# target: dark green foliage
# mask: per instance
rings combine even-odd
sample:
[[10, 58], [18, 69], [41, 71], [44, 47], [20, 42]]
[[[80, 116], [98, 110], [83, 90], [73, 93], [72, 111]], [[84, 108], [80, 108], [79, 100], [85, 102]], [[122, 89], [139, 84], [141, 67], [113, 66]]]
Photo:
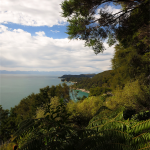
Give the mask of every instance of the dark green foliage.
[[3, 143], [9, 139], [10, 138], [9, 129], [7, 125], [9, 114], [9, 110], [4, 110], [0, 104], [0, 144], [2, 142]]
[[49, 87], [49, 86], [40, 89], [40, 93], [36, 94], [33, 93], [27, 97], [21, 100], [18, 106], [15, 106], [14, 110], [16, 114], [17, 115], [15, 121], [16, 119], [17, 124], [18, 124], [22, 121], [32, 117], [36, 115], [35, 114], [37, 109], [37, 107], [41, 107], [45, 104], [49, 102], [50, 102], [50, 98], [57, 96], [57, 97], [69, 100], [70, 99], [69, 92], [69, 87], [64, 83], [61, 85], [53, 86]]
[[149, 0], [145, 0], [143, 4], [142, 4], [136, 9], [131, 13], [130, 17], [125, 19], [120, 28], [116, 30], [118, 41], [119, 39], [119, 43], [115, 48], [115, 54], [112, 60], [112, 69], [114, 70], [115, 74], [112, 85], [114, 87], [117, 85], [123, 86], [126, 82], [130, 80], [134, 80], [138, 78], [143, 81], [144, 79], [148, 77], [149, 73], [150, 63], [149, 57], [150, 53], [149, 51], [150, 45], [149, 28], [150, 18], [149, 13], [150, 15], [150, 5]]
[[16, 131], [17, 131], [17, 127], [18, 125], [16, 121], [16, 116], [17, 116], [15, 112], [15, 109], [13, 108], [10, 109], [12, 110], [4, 110], [1, 106], [0, 104], [0, 143], [3, 143], [9, 140], [10, 139], [12, 134]]
[[77, 99], [81, 101], [85, 99], [86, 98], [87, 98], [84, 94], [83, 97], [77, 97]]
[[0, 104], [0, 144], [4, 144], [7, 140], [7, 143], [11, 137], [11, 136], [17, 129], [17, 125], [15, 121], [15, 118], [16, 116], [14, 112], [14, 109], [11, 108], [10, 112], [9, 110], [4, 110]]
[[53, 97], [56, 96], [56, 87], [54, 85], [50, 87], [52, 88], [49, 89], [48, 95], [49, 97]]
[[146, 52], [146, 50], [150, 48], [150, 46], [149, 39], [150, 41], [149, 33], [150, 13], [150, 4], [149, 0], [144, 0], [142, 4], [136, 9], [132, 11], [130, 17], [124, 19], [124, 20], [121, 24], [120, 28], [119, 28], [116, 30], [117, 34], [117, 38], [119, 41], [124, 47], [125, 48], [132, 46], [137, 48], [141, 52], [138, 52], [142, 54]]
[[63, 83], [61, 87], [61, 84], [57, 85], [56, 87], [56, 91], [54, 92], [56, 92], [55, 96], [65, 99], [70, 100], [69, 91], [69, 86], [68, 88], [67, 84]]
[[79, 82], [83, 80], [90, 79], [87, 77], [68, 77], [64, 79], [65, 81], [69, 82], [70, 81], [75, 82]]
[[113, 71], [111, 70], [107, 70], [109, 71], [105, 71], [101, 73], [97, 74], [92, 78], [83, 78], [71, 87], [75, 88], [79, 88], [83, 89], [90, 90], [90, 88], [100, 87], [104, 86], [105, 87], [110, 87], [111, 79], [113, 75]]
[[121, 86], [123, 87], [128, 80], [133, 81], [137, 79], [138, 79], [142, 82], [146, 82], [145, 81], [149, 74], [149, 67], [150, 60], [148, 59], [149, 57], [149, 52], [146, 52], [142, 54], [141, 53], [138, 49], [132, 46], [129, 47], [125, 49], [121, 44], [120, 44], [115, 47], [115, 52], [114, 56], [112, 60], [112, 67], [114, 72], [114, 76], [112, 78], [111, 87], [114, 88], [117, 86]]
[[137, 122], [125, 120], [123, 118], [123, 112], [121, 112], [116, 116], [111, 118], [111, 117], [104, 119], [100, 117], [100, 118], [97, 116], [92, 119], [89, 124], [88, 129], [94, 129], [98, 132], [99, 132], [100, 137], [99, 141], [99, 149], [108, 149], [115, 150], [117, 149], [122, 150], [126, 150], [149, 149], [150, 147], [149, 141], [150, 139], [150, 134], [149, 130], [150, 126], [150, 120], [148, 120], [141, 122]]
[[[38, 120], [34, 119], [27, 120], [21, 123], [20, 126], [19, 130], [13, 135], [18, 137], [14, 140], [21, 140], [20, 137], [20, 136], [24, 137], [29, 134], [30, 134], [30, 138], [29, 136], [25, 141], [23, 141], [20, 149], [23, 150], [27, 148], [33, 150], [37, 148], [42, 150], [43, 149], [68, 149], [72, 147], [72, 144], [74, 144], [74, 139], [77, 143], [80, 139], [83, 133], [83, 131], [82, 130], [76, 131], [70, 126], [68, 125], [70, 124], [67, 119], [69, 115], [67, 114], [66, 113], [64, 104], [62, 102], [56, 109], [56, 111], [52, 111], [51, 114], [51, 116], [47, 115], [45, 118], [39, 119]], [[48, 106], [47, 111], [46, 109], [45, 114], [48, 113], [49, 113], [49, 107], [51, 106]], [[55, 116], [54, 118], [54, 114], [58, 114]], [[82, 134], [79, 136], [77, 135]], [[58, 120], [56, 119], [59, 118]]]
[[[65, 150], [69, 149], [76, 150], [80, 149], [85, 150], [93, 150], [97, 149], [110, 150], [108, 149], [115, 150], [129, 150], [146, 149], [150, 148], [149, 139], [150, 141], [150, 134], [149, 130], [150, 126], [150, 119], [142, 122], [131, 121], [123, 119], [123, 111], [118, 113], [119, 110], [114, 113], [107, 118], [102, 118], [98, 116], [94, 117], [89, 123], [87, 129], [81, 130], [71, 127], [68, 118], [67, 120], [68, 115], [66, 114], [64, 105], [62, 104], [57, 107], [56, 111], [52, 112], [52, 115], [42, 119], [36, 120], [29, 120], [25, 121], [20, 124], [20, 128], [14, 136], [17, 136], [16, 140], [21, 141], [20, 136], [25, 137], [30, 133], [30, 137], [26, 138], [26, 142], [25, 140], [19, 149], [24, 150], [27, 148], [30, 150], [39, 149], [43, 150], [54, 149]], [[62, 118], [60, 120], [56, 120], [57, 116]], [[53, 114], [60, 114], [53, 118]], [[48, 108], [45, 113], [49, 112]], [[64, 113], [58, 113], [62, 111]]]
[[[69, 39], [80, 39], [85, 40], [85, 46], [87, 46], [92, 47], [95, 53], [97, 54], [104, 51], [105, 47], [104, 46], [104, 40], [108, 38], [108, 45], [113, 45], [116, 41], [116, 37], [117, 39], [120, 37], [116, 31], [120, 30], [121, 32], [120, 28], [125, 27], [131, 27], [132, 29], [132, 25], [127, 23], [127, 19], [131, 16], [127, 14], [137, 11], [143, 7], [148, 1], [148, 0], [129, 1], [111, 0], [106, 1], [102, 0], [64, 0], [66, 1], [62, 2], [61, 7], [63, 11], [61, 16], [68, 18], [69, 25], [67, 27], [67, 32], [65, 32], [69, 35]], [[117, 13], [112, 14], [114, 13], [108, 11], [107, 6], [111, 6], [112, 3], [115, 3], [115, 5], [120, 5], [120, 3], [122, 4], [123, 8]], [[141, 20], [135, 23], [137, 27], [137, 29], [140, 25], [140, 24], [142, 17], [138, 15], [139, 20]], [[95, 16], [94, 16], [97, 12], [99, 16], [98, 20]], [[127, 35], [126, 33], [127, 32], [123, 33], [124, 37], [128, 36]], [[99, 9], [101, 7], [104, 9]], [[132, 34], [134, 31], [130, 33]]]
[[112, 68], [114, 71], [114, 76], [112, 79], [113, 83], [112, 81], [111, 87], [115, 88], [119, 86], [123, 87], [128, 80], [133, 81], [137, 79], [137, 78], [143, 82], [145, 82], [144, 80], [149, 76], [150, 62], [149, 58], [150, 54], [149, 47], [150, 49], [150, 42], [149, 31], [150, 15], [149, 17], [150, 11], [150, 4], [148, 0], [145, 0], [143, 4], [142, 4], [136, 9], [131, 13], [130, 17], [125, 19], [120, 28], [116, 30], [118, 41], [119, 39], [119, 44], [115, 46], [115, 52], [114, 56], [112, 60]]
[[121, 85], [120, 86], [124, 85], [127, 81], [132, 79], [132, 80], [141, 75], [141, 73], [143, 73], [147, 71], [146, 67], [147, 67], [142, 60], [142, 55], [139, 54], [137, 50], [133, 47], [132, 46], [128, 48], [125, 49], [123, 46], [119, 45], [118, 44], [115, 48], [115, 54], [113, 59], [112, 60], [112, 67], [115, 73], [115, 74], [112, 80], [113, 82], [111, 84], [113, 87], [117, 85]]
[[146, 112], [141, 112], [137, 114], [132, 115], [131, 119], [134, 120], [141, 121], [142, 120], [146, 120], [150, 119], [150, 111], [144, 111]]
[[111, 89], [110, 88], [102, 87], [94, 87], [96, 88], [91, 88], [90, 91], [90, 95], [88, 96], [98, 96], [104, 93], [111, 92]]

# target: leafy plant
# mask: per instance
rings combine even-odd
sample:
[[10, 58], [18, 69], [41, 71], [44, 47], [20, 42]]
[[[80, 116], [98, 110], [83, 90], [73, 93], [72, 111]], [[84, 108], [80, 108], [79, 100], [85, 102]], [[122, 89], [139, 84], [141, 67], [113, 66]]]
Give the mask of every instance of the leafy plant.
[[[59, 149], [60, 150], [76, 150], [80, 149], [85, 150], [93, 150], [97, 149], [110, 150], [136, 150], [149, 149], [150, 147], [149, 140], [150, 142], [150, 134], [149, 130], [150, 126], [150, 120], [142, 121], [139, 122], [131, 120], [124, 120], [123, 115], [123, 111], [119, 112], [119, 110], [114, 113], [106, 118], [102, 118], [99, 115], [94, 117], [89, 123], [86, 129], [79, 129], [71, 127], [71, 123], [68, 117], [70, 116], [66, 112], [65, 106], [62, 102], [55, 110], [50, 112], [49, 104], [44, 114], [50, 113], [45, 118], [37, 119], [33, 119], [27, 120], [21, 123], [18, 131], [13, 135], [17, 137], [13, 140], [18, 140], [21, 150], [26, 150], [24, 149], [32, 150], [36, 149], [45, 150], [51, 150], [51, 149], [55, 150]], [[58, 118], [60, 119], [55, 119]]]
[[24, 121], [20, 124], [19, 130], [14, 134], [14, 141], [18, 141], [21, 150], [27, 150], [25, 149], [31, 150], [38, 149], [42, 150], [42, 149], [46, 150], [47, 149], [60, 149], [58, 150], [65, 149], [72, 149], [74, 150], [79, 148], [82, 146], [82, 142], [83, 138], [81, 137], [88, 137], [90, 134], [90, 132], [96, 132], [94, 131], [90, 131], [87, 135], [87, 131], [76, 129], [70, 126], [70, 123], [68, 119], [69, 114], [66, 114], [65, 106], [62, 102], [59, 106], [57, 106], [55, 111], [52, 110], [50, 113], [50, 105], [48, 105], [47, 110], [46, 108], [45, 114], [50, 114], [52, 115], [48, 115], [44, 118], [36, 119], [32, 119]]

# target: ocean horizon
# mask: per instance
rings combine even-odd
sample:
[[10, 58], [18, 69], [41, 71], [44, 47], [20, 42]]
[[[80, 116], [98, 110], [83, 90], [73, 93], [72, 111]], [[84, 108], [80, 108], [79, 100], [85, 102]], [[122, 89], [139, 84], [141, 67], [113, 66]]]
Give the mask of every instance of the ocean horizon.
[[[0, 74], [0, 105], [2, 105], [3, 109], [9, 109], [14, 106], [19, 104], [20, 101], [24, 98], [32, 94], [32, 93], [36, 94], [40, 92], [40, 89], [45, 87], [47, 86], [51, 87], [53, 85], [55, 86], [63, 83], [60, 78], [58, 78], [59, 76], [42, 75], [32, 74]], [[82, 95], [88, 96], [88, 93], [87, 93], [80, 91], [79, 92], [77, 96], [80, 97], [84, 96]], [[70, 92], [70, 95], [71, 99], [75, 100], [72, 96]], [[66, 83], [67, 85], [71, 85], [73, 83]]]

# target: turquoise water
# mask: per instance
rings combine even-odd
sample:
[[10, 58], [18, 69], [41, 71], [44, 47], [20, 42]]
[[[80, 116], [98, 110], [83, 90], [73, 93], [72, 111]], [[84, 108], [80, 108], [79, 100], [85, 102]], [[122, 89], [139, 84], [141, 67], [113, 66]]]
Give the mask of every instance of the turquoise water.
[[75, 92], [79, 92], [77, 94], [77, 97], [81, 97], [82, 98], [84, 96], [88, 97], [89, 95], [89, 93], [86, 93], [79, 90], [75, 90], [72, 92], [70, 92], [71, 99], [73, 99], [76, 103], [77, 99], [74, 95], [75, 95]]
[[[57, 85], [62, 83], [60, 78], [58, 78], [58, 76], [35, 75], [11, 74], [1, 74], [0, 77], [0, 106], [1, 104], [4, 109], [9, 109], [14, 106], [19, 104], [20, 100], [21, 100], [29, 95], [33, 93], [39, 93], [39, 89], [48, 86]], [[80, 97], [84, 96], [82, 95], [88, 96], [88, 93], [85, 93], [80, 91], [77, 96]], [[70, 93], [71, 99], [73, 99], [72, 95]], [[67, 83], [67, 85], [71, 85], [71, 83]]]

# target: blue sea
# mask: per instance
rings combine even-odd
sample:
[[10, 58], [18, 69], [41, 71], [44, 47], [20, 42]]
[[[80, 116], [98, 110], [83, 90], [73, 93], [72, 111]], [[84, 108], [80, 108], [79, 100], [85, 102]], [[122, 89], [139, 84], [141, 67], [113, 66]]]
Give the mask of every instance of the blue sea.
[[[43, 88], [47, 86], [52, 87], [50, 86], [55, 85], [62, 84], [61, 79], [56, 76], [40, 75], [36, 75], [18, 74], [0, 74], [0, 105], [2, 105], [3, 109], [9, 109], [14, 106], [19, 104], [20, 101], [24, 98], [33, 93], [39, 93], [40, 88]], [[84, 92], [79, 91], [78, 95], [76, 96], [81, 97], [84, 95], [88, 97], [89, 94]], [[70, 92], [70, 96], [75, 102], [76, 100], [72, 95]], [[67, 83], [67, 85], [71, 85], [73, 83]]]

